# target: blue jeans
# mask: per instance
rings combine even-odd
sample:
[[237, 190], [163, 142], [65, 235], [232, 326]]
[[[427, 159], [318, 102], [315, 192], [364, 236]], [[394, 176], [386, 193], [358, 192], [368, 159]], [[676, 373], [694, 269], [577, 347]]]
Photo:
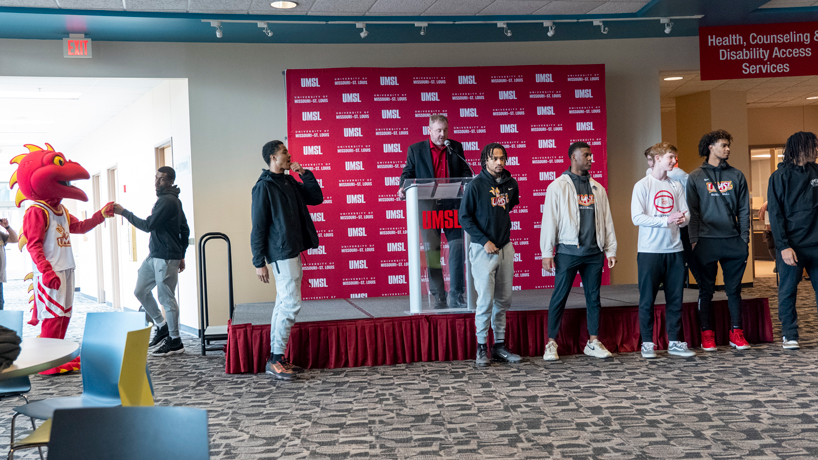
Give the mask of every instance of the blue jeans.
[[301, 284], [303, 276], [301, 258], [297, 256], [290, 259], [276, 261], [271, 266], [275, 280], [276, 290], [276, 300], [271, 320], [271, 354], [284, 355], [291, 329], [302, 306], [301, 293]]
[[477, 302], [475, 319], [477, 342], [485, 345], [490, 322], [493, 331], [495, 341], [504, 341], [506, 320], [506, 311], [510, 308], [511, 304], [514, 271], [513, 267], [514, 249], [511, 243], [506, 244], [496, 255], [487, 253], [482, 245], [475, 243], [470, 243], [469, 256], [472, 267], [472, 272], [478, 297]]

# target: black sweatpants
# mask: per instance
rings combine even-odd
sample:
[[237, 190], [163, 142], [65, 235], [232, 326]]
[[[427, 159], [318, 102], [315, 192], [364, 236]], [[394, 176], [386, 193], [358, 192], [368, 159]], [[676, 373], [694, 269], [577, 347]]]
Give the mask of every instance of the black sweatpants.
[[586, 299], [586, 311], [588, 331], [589, 335], [598, 335], [600, 308], [600, 294], [601, 278], [606, 257], [601, 253], [589, 256], [576, 256], [556, 253], [555, 258], [556, 271], [555, 276], [555, 286], [548, 309], [548, 338], [556, 340], [558, 335], [566, 302], [578, 271], [581, 277]]
[[701, 279], [696, 278], [699, 286], [699, 297], [698, 301], [699, 317], [702, 330], [714, 330], [714, 314], [712, 310], [712, 300], [715, 289], [718, 265], [721, 264], [725, 290], [728, 297], [728, 304], [731, 320], [731, 327], [735, 329], [742, 329], [741, 306], [741, 281], [745, 270], [748, 253], [748, 245], [739, 236], [731, 238], [700, 238], [694, 250], [698, 265]]
[[782, 335], [789, 340], [798, 340], [798, 321], [796, 307], [797, 288], [802, 278], [802, 272], [806, 269], [818, 299], [818, 245], [804, 248], [793, 248], [798, 260], [796, 266], [787, 265], [782, 260], [780, 250], [776, 255], [776, 265], [779, 273], [778, 304], [779, 317], [782, 327]]
[[666, 302], [666, 328], [669, 341], [678, 341], [681, 324], [684, 278], [685, 268], [683, 251], [672, 253], [637, 253], [638, 275], [638, 284], [640, 293], [639, 312], [640, 330], [643, 342], [654, 342], [653, 336], [654, 326], [654, 303], [660, 284], [664, 284], [664, 290]]

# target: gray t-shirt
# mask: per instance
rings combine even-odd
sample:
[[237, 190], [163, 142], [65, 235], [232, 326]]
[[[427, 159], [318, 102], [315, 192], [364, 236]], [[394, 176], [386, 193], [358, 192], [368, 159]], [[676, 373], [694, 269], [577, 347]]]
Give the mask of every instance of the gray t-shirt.
[[0, 247], [0, 283], [6, 283], [6, 257], [5, 244], [8, 242], [9, 236], [7, 233], [0, 231], [0, 238], [2, 241], [2, 247]]
[[558, 253], [576, 256], [586, 256], [599, 254], [601, 251], [597, 245], [596, 236], [595, 211], [595, 203], [593, 191], [590, 182], [590, 175], [577, 176], [569, 171], [563, 173], [571, 178], [577, 193], [580, 215], [579, 244], [578, 246], [559, 244], [556, 252]]

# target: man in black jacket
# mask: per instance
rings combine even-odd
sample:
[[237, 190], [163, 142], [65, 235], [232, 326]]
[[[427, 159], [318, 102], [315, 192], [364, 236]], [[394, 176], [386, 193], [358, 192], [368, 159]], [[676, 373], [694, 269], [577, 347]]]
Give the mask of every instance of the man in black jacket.
[[[465, 159], [462, 146], [459, 142], [448, 139], [448, 119], [442, 115], [431, 115], [429, 129], [430, 139], [410, 145], [407, 154], [407, 161], [400, 178], [399, 197], [404, 198], [404, 180], [418, 178], [453, 178], [472, 177], [471, 169]], [[447, 261], [449, 268], [451, 294], [447, 298], [440, 260], [440, 229], [427, 229], [422, 232], [423, 246], [425, 251], [430, 283], [430, 292], [435, 298], [434, 308], [461, 308], [466, 307], [464, 299], [465, 290], [464, 277], [464, 251], [462, 230], [458, 228], [443, 228], [449, 247], [449, 256]], [[457, 210], [458, 204], [456, 200], [438, 200], [437, 202], [423, 201], [419, 204], [419, 211]]]
[[[266, 366], [266, 372], [277, 379], [292, 380], [296, 369], [286, 359], [284, 355], [291, 328], [302, 305], [301, 296], [302, 266], [300, 256], [301, 252], [318, 247], [318, 235], [306, 205], [314, 206], [323, 203], [323, 195], [319, 184], [312, 172], [292, 161], [287, 149], [281, 141], [274, 140], [264, 145], [261, 155], [270, 168], [263, 171], [252, 191], [252, 216], [251, 249], [258, 279], [264, 283], [269, 283], [268, 263], [272, 264], [276, 287], [276, 301], [271, 321], [271, 354]], [[303, 183], [296, 181], [292, 175], [286, 175], [286, 170], [298, 173]]]
[[818, 151], [818, 139], [812, 132], [798, 132], [791, 136], [786, 143], [783, 161], [769, 179], [767, 198], [768, 202], [767, 210], [776, 250], [776, 265], [780, 278], [778, 296], [779, 316], [782, 325], [783, 349], [798, 349], [798, 324], [795, 304], [798, 286], [804, 269], [808, 272], [813, 288], [818, 298], [818, 224], [818, 166], [815, 162]]
[[705, 159], [704, 164], [689, 175], [686, 192], [687, 203], [690, 211], [689, 238], [698, 264], [699, 304], [699, 315], [702, 331], [702, 348], [707, 351], [716, 351], [712, 302], [719, 263], [721, 265], [731, 318], [730, 345], [740, 350], [751, 348], [743, 334], [741, 312], [741, 282], [746, 266], [750, 233], [750, 215], [749, 192], [744, 174], [727, 163], [732, 136], [723, 129], [704, 134], [699, 144], [699, 155]]
[[[135, 227], [145, 232], [150, 232], [149, 255], [138, 270], [138, 278], [134, 293], [156, 326], [156, 333], [148, 346], [152, 347], [162, 343], [152, 354], [164, 356], [183, 353], [184, 349], [179, 332], [179, 309], [175, 294], [179, 273], [185, 269], [185, 255], [190, 232], [179, 196], [180, 190], [174, 185], [175, 171], [172, 167], [163, 166], [158, 169], [155, 178], [155, 190], [158, 198], [150, 215], [144, 220], [137, 217], [131, 212], [117, 204], [114, 208], [115, 214], [120, 214]], [[157, 286], [159, 302], [165, 308], [166, 320], [163, 316], [151, 291]]]
[[[506, 311], [511, 307], [514, 271], [514, 249], [510, 239], [511, 225], [510, 212], [519, 202], [519, 187], [517, 182], [505, 168], [505, 163], [508, 157], [504, 147], [496, 142], [485, 146], [481, 155], [482, 172], [467, 187], [461, 204], [459, 216], [462, 227], [472, 238], [469, 253], [473, 276], [478, 297], [475, 315], [475, 323], [478, 348], [475, 362], [478, 367], [490, 366], [491, 359], [501, 362], [520, 363], [522, 358], [506, 349], [505, 342]], [[494, 344], [489, 358], [486, 342], [490, 323], [494, 336]]]

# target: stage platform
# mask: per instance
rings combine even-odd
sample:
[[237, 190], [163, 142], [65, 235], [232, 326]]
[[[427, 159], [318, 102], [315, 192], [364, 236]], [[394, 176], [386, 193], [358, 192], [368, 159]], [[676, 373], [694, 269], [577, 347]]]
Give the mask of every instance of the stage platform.
[[[305, 301], [291, 334], [287, 355], [291, 362], [304, 368], [333, 368], [398, 364], [422, 361], [444, 361], [474, 359], [476, 344], [473, 313], [439, 313], [408, 315], [409, 303], [407, 296], [374, 298]], [[231, 373], [264, 372], [264, 366], [270, 351], [269, 339], [270, 321], [274, 303], [237, 304], [229, 330], [226, 351], [226, 372]], [[638, 289], [636, 285], [617, 285], [601, 287], [600, 340], [614, 353], [635, 352], [641, 345], [638, 321]], [[547, 309], [553, 290], [514, 291], [511, 310], [507, 314], [506, 343], [511, 350], [524, 356], [542, 355], [547, 338]], [[577, 286], [569, 296], [558, 341], [560, 355], [581, 353], [588, 336], [586, 328], [584, 291]], [[752, 343], [773, 342], [772, 327], [767, 299], [744, 298], [743, 303], [743, 320], [747, 339]], [[697, 308], [698, 290], [686, 289], [684, 294], [683, 335], [691, 346], [700, 344]], [[729, 316], [725, 294], [718, 291], [714, 297], [717, 344], [728, 345]], [[664, 316], [664, 295], [660, 291], [656, 301], [654, 341], [660, 349], [667, 346]]]

